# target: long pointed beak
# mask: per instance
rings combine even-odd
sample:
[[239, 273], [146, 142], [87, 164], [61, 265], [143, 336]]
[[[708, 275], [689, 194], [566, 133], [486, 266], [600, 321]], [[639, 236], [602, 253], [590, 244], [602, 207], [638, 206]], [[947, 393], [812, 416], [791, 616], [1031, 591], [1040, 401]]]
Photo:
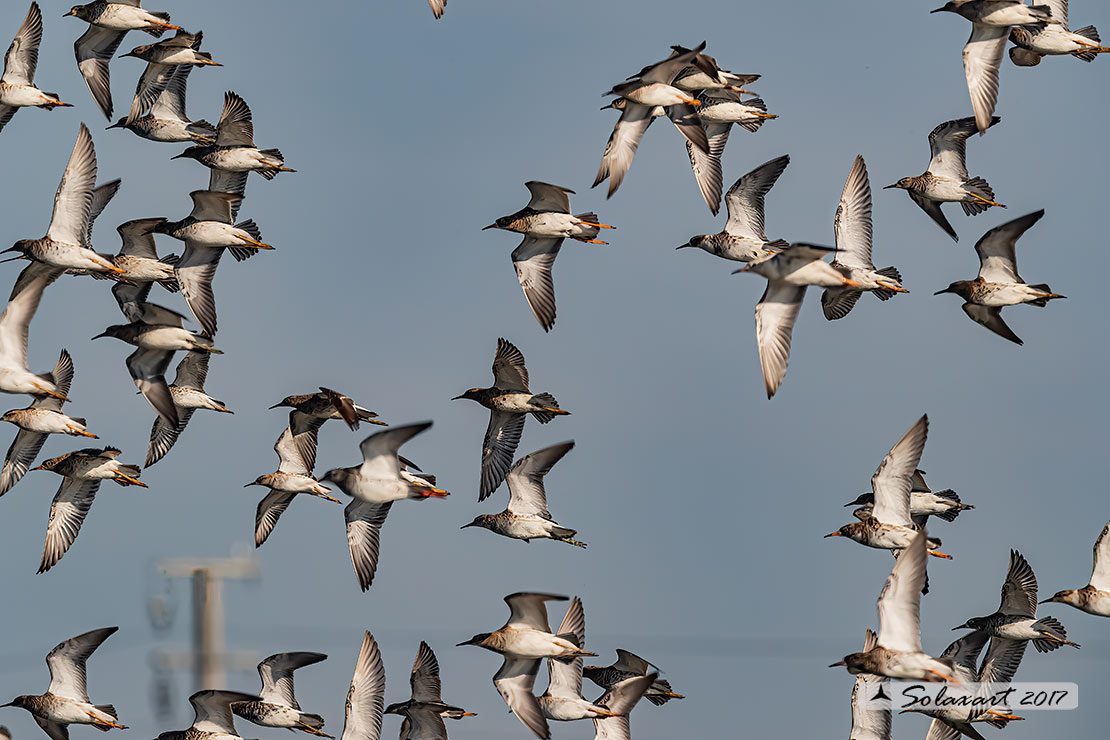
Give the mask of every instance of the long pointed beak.
[[934, 296], [944, 294], [949, 292], [949, 290], [948, 289], [945, 289], [938, 291], [933, 294]]
[[[26, 259], [25, 255], [19, 255], [14, 257], [13, 257], [2, 260], [0, 260], [0, 264], [16, 261], [23, 259]], [[9, 249], [4, 251], [10, 251]]]
[[268, 407], [270, 410], [278, 408], [283, 406], [283, 404], [279, 402], [270, 407]]
[[106, 332], [97, 335], [91, 338], [91, 340], [94, 340], [98, 338], [102, 338], [108, 336], [109, 336]]
[[830, 668], [837, 667], [846, 666], [846, 661], [842, 660], [827, 666]]
[[1038, 604], [1043, 604], [1050, 603], [1054, 601], [1054, 596], [1049, 598], [1042, 601], [1038, 602]]
[[455, 397], [454, 397], [450, 400], [459, 400], [464, 398], [466, 396], [460, 395]]
[[840, 532], [836, 531], [831, 533], [824, 536], [823, 538], [829, 538], [833, 537], [842, 536]]
[[256, 482], [251, 482], [243, 485], [244, 488], [251, 487], [249, 486], [257, 485]]
[[746, 266], [733, 271], [732, 274], [736, 274], [750, 271], [751, 270], [751, 266], [750, 264], [746, 265]]
[[884, 187], [881, 189], [896, 189], [899, 187], [898, 184], [893, 184]]
[[186, 157], [186, 153], [182, 153], [169, 158], [173, 160]]
[[930, 11], [930, 14], [934, 14], [939, 12], [943, 12], [948, 9], [944, 7], [940, 8], [938, 8]]
[[972, 629], [966, 624], [968, 623], [965, 623], [961, 625], [953, 628], [952, 629], [951, 631], [955, 631], [963, 629]]
[[691, 245], [687, 243], [688, 244], [682, 244], [675, 247], [676, 250], [688, 247], [692, 246]]
[[481, 230], [497, 229], [497, 224], [495, 223], [484, 227]]

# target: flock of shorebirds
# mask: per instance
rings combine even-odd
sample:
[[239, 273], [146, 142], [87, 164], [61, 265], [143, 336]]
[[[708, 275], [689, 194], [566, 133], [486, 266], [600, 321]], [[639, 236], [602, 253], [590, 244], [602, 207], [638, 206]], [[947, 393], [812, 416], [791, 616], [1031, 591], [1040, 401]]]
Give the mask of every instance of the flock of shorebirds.
[[[193, 159], [210, 169], [208, 188], [192, 192], [193, 211], [180, 221], [140, 217], [117, 227], [123, 244], [114, 256], [92, 249], [92, 225], [120, 188], [120, 180], [99, 184], [94, 140], [83, 123], [59, 186], [46, 236], [15, 242], [13, 260], [26, 260], [0, 317], [0, 392], [31, 395], [31, 404], [0, 417], [19, 428], [0, 471], [0, 496], [31, 470], [53, 470], [63, 481], [52, 502], [39, 573], [55, 568], [74, 543], [103, 480], [142, 487], [141, 472], [170, 453], [196, 409], [232, 413], [204, 390], [218, 324], [212, 280], [225, 250], [241, 262], [270, 247], [252, 220], [237, 222], [250, 171], [270, 180], [289, 169], [280, 150], [256, 147], [250, 107], [229, 91], [217, 125], [187, 118], [186, 81], [194, 66], [221, 66], [200, 48], [203, 37], [171, 23], [168, 13], [144, 10], [139, 0], [96, 0], [66, 13], [89, 24], [74, 46], [79, 69], [99, 110], [113, 120], [109, 64], [128, 31], [175, 35], [122, 54], [146, 61], [127, 115], [111, 124], [152, 141], [190, 145], [176, 157]], [[792, 330], [808, 286], [823, 287], [822, 310], [829, 321], [845, 318], [866, 291], [885, 301], [906, 290], [896, 267], [876, 268], [872, 260], [872, 192], [864, 158], [853, 161], [834, 219], [835, 248], [765, 237], [764, 199], [790, 162], [785, 155], [754, 168], [723, 193], [721, 158], [733, 123], [753, 133], [775, 116], [747, 88], [760, 77], [722, 70], [702, 45], [672, 48], [671, 55], [612, 86], [610, 108], [620, 111], [594, 183], [617, 191], [651, 122], [667, 116], [682, 135], [699, 192], [714, 215], [723, 199], [729, 216], [721, 233], [694, 236], [686, 243], [768, 279], [754, 315], [767, 397], [775, 395], [786, 373]], [[919, 467], [929, 425], [924, 415], [889, 452], [872, 478], [871, 490], [850, 503], [858, 520], [829, 534], [896, 554], [896, 562], [878, 600], [879, 632], [868, 631], [864, 649], [839, 662], [855, 675], [853, 739], [890, 737], [891, 714], [856, 702], [866, 684], [890, 678], [930, 681], [1006, 683], [1013, 678], [1029, 642], [1039, 653], [1076, 645], [1054, 617], [1037, 617], [1037, 580], [1022, 554], [1012, 550], [999, 610], [960, 625], [970, 631], [934, 658], [921, 647], [919, 617], [928, 557], [950, 558], [925, 531], [929, 516], [952, 522], [968, 506], [952, 490], [932, 491]], [[557, 630], [549, 626], [547, 603], [569, 598], [545, 593], [517, 593], [504, 598], [512, 613], [503, 628], [463, 641], [504, 656], [493, 682], [511, 710], [536, 737], [550, 738], [549, 721], [593, 720], [597, 738], [629, 739], [629, 714], [642, 697], [657, 705], [679, 698], [654, 664], [622, 649], [612, 666], [587, 666], [583, 601], [573, 597]], [[255, 544], [261, 547], [298, 493], [336, 502], [330, 483], [351, 499], [344, 510], [345, 531], [357, 581], [363, 591], [370, 589], [379, 562], [381, 529], [394, 502], [446, 497], [433, 476], [399, 453], [401, 446], [432, 426], [431, 421], [390, 427], [364, 439], [359, 464], [314, 475], [319, 429], [326, 421], [389, 426], [347, 395], [321, 386], [318, 392], [288, 396], [273, 407], [291, 409], [277, 441], [278, 469], [247, 484], [268, 489], [256, 512]], [[94, 337], [114, 337], [136, 348], [124, 362], [137, 387], [156, 414], [143, 467], [122, 463], [118, 448], [80, 449], [33, 466], [49, 434], [94, 438], [86, 421], [64, 411], [75, 366], [64, 348], [52, 372], [32, 373], [27, 362], [28, 328], [46, 289], [65, 274], [107, 279], [125, 320]], [[930, 136], [931, 159], [926, 173], [895, 183], [953, 239], [959, 238], [940, 206], [958, 202], [968, 216], [1001, 206], [986, 179], [970, 176], [965, 160], [966, 140], [995, 126], [999, 68], [1009, 41], [1012, 62], [1026, 67], [1054, 54], [1090, 61], [1105, 52], [1093, 27], [1069, 31], [1066, 0], [1028, 6], [1016, 0], [956, 0], [936, 10], [962, 14], [974, 27], [963, 57], [974, 115], [939, 124]], [[575, 445], [569, 440], [515, 459], [526, 418], [545, 424], [568, 414], [548, 392], [533, 393], [521, 350], [503, 338], [496, 343], [492, 386], [471, 388], [455, 398], [474, 400], [491, 412], [481, 453], [478, 501], [485, 501], [505, 482], [510, 497], [503, 512], [478, 515], [469, 524], [515, 540], [551, 539], [584, 549], [574, 529], [558, 524], [548, 509], [544, 478]], [[410, 676], [411, 699], [385, 706], [385, 673], [377, 642], [366, 632], [347, 696], [343, 740], [378, 740], [385, 714], [401, 715], [401, 740], [440, 740], [447, 737], [445, 721], [475, 714], [442, 701], [438, 662], [430, 646], [421, 642]], [[593, 212], [573, 214], [567, 188], [530, 180], [527, 206], [486, 226], [523, 235], [511, 257], [529, 308], [546, 332], [556, 323], [553, 263], [566, 237], [591, 244], [608, 226]], [[293, 672], [327, 658], [320, 653], [292, 652], [272, 655], [258, 666], [263, 688], [256, 694], [210, 689], [190, 697], [197, 716], [190, 729], [160, 734], [160, 740], [238, 739], [232, 717], [325, 737], [323, 716], [302, 711], [293, 694]], [[1004, 306], [1063, 299], [1044, 284], [1027, 284], [1016, 271], [1015, 244], [1044, 214], [1043, 209], [992, 229], [975, 244], [981, 267], [976, 279], [954, 282], [942, 291], [960, 295], [967, 316], [1008, 340], [1022, 343], [1000, 316]], [[93, 704], [86, 690], [86, 660], [117, 628], [86, 632], [59, 644], [46, 657], [52, 680], [46, 694], [19, 696], [7, 705], [27, 709], [52, 740], [68, 740], [69, 724], [125, 730], [113, 706]], [[34, 85], [43, 21], [34, 1], [6, 55], [0, 86], [0, 129], [7, 127], [20, 107], [56, 108], [72, 105]], [[1110, 616], [1110, 523], [1096, 540], [1090, 585], [1048, 598], [1098, 616]], [[980, 710], [935, 710], [928, 738], [981, 737], [973, 723], [1001, 726], [1020, 717], [999, 706]], [[153, 284], [181, 294], [200, 331], [185, 329], [186, 314], [148, 301]], [[183, 254], [158, 256], [155, 234], [184, 241]], [[548, 689], [537, 697], [533, 684], [546, 657]], [[605, 691], [595, 702], [583, 697], [583, 676]], [[176, 353], [184, 352], [172, 384], [164, 377]], [[430, 0], [438, 19], [447, 2]]]

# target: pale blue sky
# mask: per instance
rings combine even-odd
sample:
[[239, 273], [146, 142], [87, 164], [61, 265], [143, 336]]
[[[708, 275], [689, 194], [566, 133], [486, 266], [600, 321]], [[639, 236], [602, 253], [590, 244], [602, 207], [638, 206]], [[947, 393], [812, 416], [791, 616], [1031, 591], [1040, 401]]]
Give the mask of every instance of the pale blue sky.
[[[500, 2], [453, 0], [438, 23], [422, 0], [307, 3], [196, 1], [163, 6], [225, 65], [190, 76], [189, 114], [217, 121], [224, 89], [239, 91], [254, 111], [257, 144], [281, 149], [296, 172], [268, 183], [252, 175], [243, 212], [278, 249], [241, 264], [227, 259], [215, 282], [221, 327], [207, 389], [236, 411], [235, 417], [199, 412], [174, 451], [145, 475], [150, 491], [104, 486], [75, 546], [53, 572], [35, 576], [55, 475], [33, 472], [1, 501], [0, 700], [47, 687], [44, 654], [60, 640], [103, 624], [122, 626], [89, 664], [93, 700], [115, 703], [133, 738], [188, 725], [189, 676], [178, 676], [175, 722], [155, 723], [148, 699], [149, 651], [188, 644], [187, 590], [179, 583], [180, 618], [168, 638], [154, 637], [144, 615], [150, 569], [160, 557], [227, 554], [234, 543], [250, 543], [258, 491], [241, 485], [277, 467], [271, 448], [287, 417], [268, 405], [321, 384], [342, 390], [397, 424], [432, 418], [437, 424], [405, 450], [454, 493], [448, 500], [395, 505], [383, 534], [381, 568], [370, 593], [357, 590], [337, 505], [297, 500], [259, 554], [264, 581], [226, 589], [229, 643], [242, 651], [326, 651], [332, 658], [297, 675], [298, 697], [336, 733], [362, 629], [371, 629], [384, 647], [390, 702], [403, 697], [417, 642], [428, 639], [443, 665], [445, 698], [480, 714], [450, 727], [452, 738], [528, 738], [489, 683], [499, 657], [453, 644], [505, 622], [504, 594], [527, 589], [583, 596], [590, 646], [607, 663], [620, 646], [657, 661], [686, 701], [637, 708], [632, 721], [636, 740], [699, 736], [846, 736], [851, 677], [824, 666], [859, 648], [892, 559], [884, 553], [820, 537], [850, 520], [847, 508], [889, 448], [923, 411], [933, 422], [922, 465], [935, 487], [952, 487], [978, 508], [931, 530], [957, 559], [931, 564], [932, 593], [923, 602], [924, 647], [939, 654], [966, 618], [994, 610], [1011, 546], [1025, 553], [1047, 594], [1087, 583], [1092, 541], [1110, 516], [1103, 475], [1106, 347], [1101, 273], [1104, 239], [1108, 60], [1049, 59], [1036, 69], [1003, 68], [999, 127], [969, 143], [969, 169], [988, 180], [1007, 209], [969, 218], [950, 206], [957, 246], [901, 193], [878, 189], [927, 166], [927, 133], [939, 122], [971, 113], [959, 56], [969, 25], [926, 2]], [[764, 398], [751, 315], [764, 281], [700, 252], [673, 250], [692, 235], [721, 229], [698, 195], [679, 136], [663, 121], [650, 129], [622, 188], [611, 201], [589, 187], [615, 118], [599, 93], [680, 44], [703, 40], [724, 68], [764, 75], [754, 87], [780, 117], [754, 135], [735, 130], [724, 157], [725, 186], [759, 163], [788, 152], [793, 161], [767, 200], [768, 236], [831, 244], [833, 213], [854, 155], [864, 154], [875, 186], [875, 263], [898, 265], [912, 294], [882, 304], [866, 295], [848, 319], [826, 323], [812, 291], [796, 327], [791, 367], [776, 399]], [[1, 242], [41, 235], [80, 120], [92, 127], [103, 180], [123, 177], [123, 189], [97, 225], [95, 247], [116, 252], [115, 224], [146, 216], [183, 217], [208, 173], [194, 161], [168, 161], [183, 149], [108, 130], [76, 71], [71, 46], [85, 26], [48, 1], [37, 82], [77, 108], [21, 111], [0, 135], [0, 158], [8, 178]], [[528, 422], [519, 454], [570, 438], [578, 444], [547, 479], [552, 514], [591, 545], [585, 552], [553, 542], [517, 543], [458, 526], [504, 506], [506, 493], [475, 502], [485, 410], [450, 397], [487, 381], [497, 336], [507, 336], [526, 356], [535, 391], [550, 390], [573, 415], [544, 426]], [[68, 277], [49, 289], [30, 333], [32, 368], [47, 371], [64, 345], [77, 363], [71, 410], [130, 462], [142, 462], [153, 416], [127, 376], [123, 343], [88, 339], [120, 318], [106, 283]], [[573, 187], [572, 206], [618, 226], [605, 246], [567, 243], [554, 271], [560, 319], [546, 336], [527, 309], [508, 259], [517, 237], [478, 229], [525, 204], [531, 178]], [[954, 297], [931, 294], [978, 269], [972, 245], [989, 228], [1044, 206], [1048, 214], [1018, 245], [1021, 273], [1070, 297], [1044, 308], [1014, 307], [1005, 316], [1027, 345], [1017, 348], [967, 320]], [[1027, 655], [1019, 679], [1079, 682], [1079, 711], [1030, 714], [1006, 730], [1007, 739], [1104, 735], [1110, 623], [1055, 604], [1049, 610], [1084, 649]], [[332, 422], [322, 430], [318, 470], [357, 463], [361, 437]], [[129, 58], [112, 62], [116, 109], [125, 109], [142, 63]], [[0, 10], [0, 45], [17, 30], [27, 6], [13, 1]], [[1097, 2], [1075, 2], [1071, 25], [1110, 24]], [[0, 712], [18, 739], [42, 737], [26, 713]], [[895, 737], [924, 736], [926, 719], [897, 717]], [[591, 737], [590, 722], [555, 726], [556, 737]], [[42, 457], [81, 447], [78, 440], [51, 438]], [[231, 676], [232, 688], [256, 690], [254, 673]], [[242, 722], [246, 737], [282, 736]], [[131, 33], [121, 51], [148, 41]], [[163, 254], [182, 245], [160, 237]], [[156, 300], [184, 308], [156, 288]]]

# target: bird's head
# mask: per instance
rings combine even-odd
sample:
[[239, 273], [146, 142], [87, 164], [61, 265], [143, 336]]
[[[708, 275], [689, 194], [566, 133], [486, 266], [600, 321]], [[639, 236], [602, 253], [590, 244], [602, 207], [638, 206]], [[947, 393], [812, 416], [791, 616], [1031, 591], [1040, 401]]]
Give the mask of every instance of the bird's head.
[[49, 459], [43, 462], [38, 466], [31, 469], [34, 470], [55, 471], [60, 464], [70, 456], [64, 455]]
[[460, 529], [471, 527], [480, 527], [489, 529], [492, 523], [492, 516], [487, 514], [482, 514], [475, 517], [470, 523], [463, 525]]
[[407, 703], [395, 703], [386, 707], [384, 711], [385, 714], [395, 714], [402, 715], [406, 714]]
[[829, 665], [830, 668], [844, 666], [849, 672], [854, 675], [867, 672], [865, 663], [867, 653], [854, 653], [844, 657], [842, 660]]
[[108, 327], [99, 334], [91, 338], [94, 339], [105, 337], [110, 337], [123, 339], [125, 333], [130, 327], [130, 325], [113, 325]]
[[477, 646], [483, 646], [483, 643], [490, 637], [492, 633], [481, 633], [474, 636], [468, 640], [457, 644], [456, 646], [466, 646], [470, 645]]
[[600, 110], [614, 109], [622, 111], [626, 109], [628, 102], [626, 98], [618, 97], [602, 108]]
[[172, 159], [189, 158], [199, 160], [208, 149], [206, 146], [196, 145], [198, 146], [192, 146], [188, 148], [183, 152], [171, 158]]
[[3, 260], [5, 262], [13, 261], [21, 259], [30, 259], [31, 240], [18, 240], [12, 247], [2, 251], [0, 254], [16, 252], [16, 256]]
[[268, 476], [263, 475], [256, 478], [255, 480], [244, 485], [244, 487], [258, 486], [262, 486], [266, 485], [265, 480]]
[[910, 177], [904, 177], [895, 183], [885, 187], [882, 189], [912, 189], [914, 178]]
[[487, 389], [481, 388], [470, 388], [462, 394], [451, 399], [452, 400], [466, 399], [473, 400], [478, 400], [482, 392]]
[[1067, 589], [1057, 592], [1051, 597], [1038, 603], [1042, 604], [1054, 602], [1068, 604], [1074, 606], [1079, 606], [1078, 590], [1074, 589]]
[[706, 235], [696, 235], [691, 237], [687, 243], [679, 245], [674, 249], [691, 248], [701, 248], [703, 245], [707, 237]]
[[14, 698], [11, 702], [1, 705], [0, 707], [9, 707], [26, 708], [28, 704], [28, 701], [31, 697], [27, 695], [22, 695]]
[[68, 17], [73, 16], [87, 21], [91, 16], [91, 9], [84, 5], [75, 5], [66, 13], [61, 17]]
[[969, 618], [965, 623], [951, 629], [954, 631], [963, 629], [976, 630], [985, 630], [987, 627], [988, 618], [982, 617]]
[[316, 480], [321, 483], [332, 483], [342, 488], [349, 474], [348, 470], [344, 468], [335, 468], [327, 471]]
[[846, 507], [855, 506], [863, 506], [874, 502], [874, 494], [870, 492], [861, 494], [854, 500], [843, 505]]
[[119, 128], [127, 128], [127, 117], [120, 117], [116, 122], [111, 124], [112, 125], [107, 126], [105, 130], [109, 130]]
[[948, 2], [942, 7], [930, 11], [930, 13], [949, 12], [958, 13], [961, 5], [963, 5], [966, 0], [955, 0]]
[[296, 403], [293, 396], [287, 396], [277, 403], [268, 408], [273, 409], [285, 407], [295, 407]]
[[824, 536], [824, 538], [839, 537], [845, 537], [850, 538], [855, 527], [859, 525], [852, 523], [843, 526], [837, 530]]
[[483, 228], [482, 230], [497, 229], [509, 229], [514, 219], [512, 216], [504, 216], [499, 218], [493, 223]]
[[957, 281], [952, 283], [945, 289], [935, 292], [934, 295], [939, 295], [947, 293], [957, 294], [966, 299], [969, 291], [969, 281]]
[[122, 57], [134, 57], [141, 58], [152, 49], [154, 48], [155, 44], [148, 44], [144, 45], [141, 45], [124, 54], [120, 55]]

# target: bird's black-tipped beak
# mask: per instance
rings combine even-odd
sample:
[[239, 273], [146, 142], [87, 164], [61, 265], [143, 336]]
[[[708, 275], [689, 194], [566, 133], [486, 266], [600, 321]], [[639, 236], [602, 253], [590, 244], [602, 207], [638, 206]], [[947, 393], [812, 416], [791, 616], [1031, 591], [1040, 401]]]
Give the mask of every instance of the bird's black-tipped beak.
[[464, 399], [465, 397], [465, 393], [464, 395], [460, 395], [452, 398], [451, 400], [457, 400]]
[[97, 335], [91, 338], [91, 340], [96, 340], [94, 339], [110, 336], [107, 332], [103, 332], [103, 333]]
[[827, 666], [830, 668], [846, 666], [846, 661], [842, 660]]
[[106, 127], [105, 130], [109, 130], [119, 128], [123, 128], [125, 125], [125, 119], [122, 119]]
[[185, 158], [187, 156], [184, 152], [182, 153], [174, 156], [169, 159], [173, 160], [181, 158]]
[[460, 529], [464, 529], [469, 527], [476, 526], [476, 523], [472, 521], [472, 522], [466, 524], [461, 526]]
[[930, 14], [934, 14], [940, 12], [944, 12], [948, 10], [948, 8], [946, 7], [942, 7], [930, 11]]
[[945, 289], [937, 291], [933, 294], [934, 296], [943, 294], [951, 292], [949, 288], [945, 288]]
[[284, 406], [284, 404], [280, 402], [278, 403], [273, 405], [268, 409], [270, 410], [282, 407]]
[[733, 271], [731, 274], [736, 274], [751, 271], [751, 264], [746, 265], [746, 266]]
[[494, 229], [498, 228], [496, 223], [483, 227], [481, 230], [485, 230]]
[[1048, 603], [1054, 602], [1055, 596], [1054, 596], [1039, 602], [1037, 603], [1041, 605]]
[[675, 247], [676, 250], [692, 246], [688, 243], [684, 244], [682, 244]]
[[895, 184], [889, 185], [882, 188], [883, 189], [897, 189], [900, 187], [899, 186], [896, 182]]
[[851, 502], [849, 502], [843, 505], [844, 507], [848, 507], [857, 505], [857, 502], [855, 501]]
[[972, 629], [966, 622], [965, 623], [956, 627], [952, 628], [952, 631], [955, 631], [963, 629]]

